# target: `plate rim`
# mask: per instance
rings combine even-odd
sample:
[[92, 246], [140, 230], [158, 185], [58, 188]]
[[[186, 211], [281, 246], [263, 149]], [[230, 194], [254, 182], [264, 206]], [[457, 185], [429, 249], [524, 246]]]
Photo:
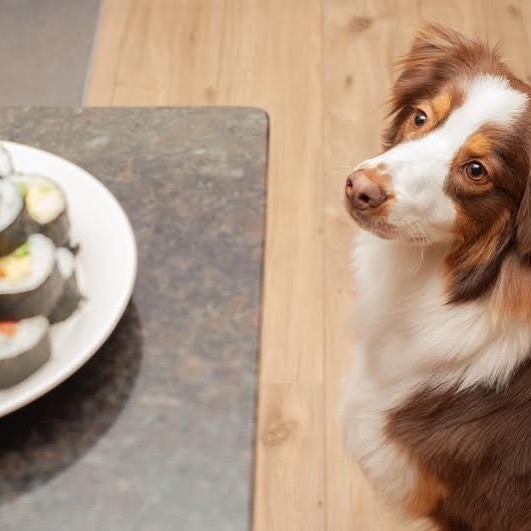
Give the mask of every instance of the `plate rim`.
[[74, 374], [92, 358], [109, 338], [121, 320], [132, 298], [138, 272], [138, 247], [134, 231], [127, 213], [113, 193], [97, 178], [85, 169], [70, 161], [60, 156], [42, 149], [16, 142], [0, 139], [0, 144], [9, 149], [10, 145], [18, 149], [30, 150], [41, 156], [52, 158], [76, 171], [81, 173], [104, 194], [110, 199], [114, 209], [119, 212], [125, 222], [125, 231], [124, 236], [127, 240], [127, 244], [131, 246], [132, 258], [127, 286], [124, 291], [117, 309], [105, 327], [100, 328], [95, 340], [86, 347], [79, 356], [73, 356], [71, 362], [62, 366], [62, 370], [55, 373], [55, 377], [38, 382], [16, 396], [9, 399], [4, 403], [0, 400], [0, 419], [26, 406], [45, 395], [63, 383]]

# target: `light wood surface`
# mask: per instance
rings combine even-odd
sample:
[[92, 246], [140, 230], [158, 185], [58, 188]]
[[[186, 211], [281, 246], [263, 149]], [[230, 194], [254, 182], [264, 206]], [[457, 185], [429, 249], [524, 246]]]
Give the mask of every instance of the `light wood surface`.
[[325, 58], [323, 76], [324, 106], [325, 214], [324, 233], [325, 275], [324, 279], [325, 299], [325, 382], [326, 397], [325, 414], [326, 436], [326, 529], [332, 531], [390, 531], [397, 528], [397, 524], [378, 507], [366, 482], [344, 450], [337, 415], [341, 378], [346, 369], [350, 347], [354, 339], [349, 332], [349, 312], [354, 296], [348, 256], [353, 233], [352, 223], [345, 212], [343, 200], [343, 186], [348, 169], [379, 149], [379, 137], [385, 110], [383, 103], [391, 80], [389, 66], [390, 50], [404, 52], [411, 36], [411, 25], [416, 22], [416, 12], [400, 11], [403, 31], [396, 31], [393, 10], [394, 2], [354, 2], [346, 0], [328, 0], [325, 5], [323, 50]]
[[409, 0], [106, 0], [94, 58], [88, 103], [92, 105], [249, 105], [265, 108], [271, 119], [268, 201], [255, 490], [254, 531], [389, 531], [413, 528], [400, 525], [376, 503], [369, 487], [343, 449], [337, 413], [340, 380], [345, 368], [353, 338], [349, 332], [349, 309], [355, 296], [348, 268], [348, 248], [355, 230], [343, 212], [343, 181], [352, 165], [378, 151], [384, 104], [393, 75], [392, 61], [407, 50], [414, 28], [422, 20], [437, 20], [471, 35], [487, 37], [492, 43], [502, 39], [509, 64], [524, 78], [531, 79], [531, 60], [528, 52], [531, 35], [531, 7], [525, 1], [467, 0]]

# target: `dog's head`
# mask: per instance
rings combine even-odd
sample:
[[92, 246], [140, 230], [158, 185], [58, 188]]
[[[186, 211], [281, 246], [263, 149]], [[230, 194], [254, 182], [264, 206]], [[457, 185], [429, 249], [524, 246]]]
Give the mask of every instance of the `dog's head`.
[[390, 124], [383, 137], [385, 152], [364, 162], [347, 178], [346, 195], [349, 212], [358, 224], [384, 238], [407, 239], [423, 245], [446, 243], [451, 248], [447, 261], [453, 276], [452, 299], [457, 300], [477, 296], [496, 276], [503, 258], [512, 247], [522, 259], [531, 254], [531, 192], [529, 188], [531, 161], [531, 93], [529, 87], [514, 76], [500, 60], [496, 52], [481, 43], [468, 40], [456, 32], [434, 25], [428, 25], [418, 33], [408, 54], [401, 63], [402, 70], [392, 91]]

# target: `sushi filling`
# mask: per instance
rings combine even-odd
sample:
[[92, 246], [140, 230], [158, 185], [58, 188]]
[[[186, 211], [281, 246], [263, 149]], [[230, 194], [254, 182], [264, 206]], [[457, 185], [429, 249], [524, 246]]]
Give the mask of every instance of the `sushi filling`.
[[16, 285], [31, 276], [32, 266], [32, 259], [29, 252], [29, 243], [27, 242], [10, 254], [4, 257], [0, 258], [0, 279], [5, 279], [6, 282], [11, 285]]
[[32, 349], [41, 339], [46, 334], [48, 327], [48, 323], [47, 318], [39, 316], [19, 321], [8, 321], [0, 322], [0, 360], [14, 357], [25, 351]]
[[17, 183], [20, 193], [25, 201], [26, 208], [31, 218], [36, 222], [42, 225], [50, 223], [58, 217], [66, 208], [65, 198], [60, 190], [53, 182], [43, 178], [33, 177], [27, 179], [21, 178], [17, 179]]
[[55, 249], [51, 241], [38, 233], [29, 237], [28, 241], [11, 254], [4, 257], [0, 258], [0, 293], [5, 293], [22, 291], [30, 289], [41, 284], [51, 273], [55, 264]]

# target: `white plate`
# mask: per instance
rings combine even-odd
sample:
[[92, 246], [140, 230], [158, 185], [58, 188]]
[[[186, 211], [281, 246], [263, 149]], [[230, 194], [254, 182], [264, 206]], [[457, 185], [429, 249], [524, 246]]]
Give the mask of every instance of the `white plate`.
[[110, 335], [124, 312], [132, 293], [136, 276], [137, 262], [136, 244], [131, 226], [123, 209], [107, 188], [91, 175], [77, 166], [55, 155], [23, 145], [9, 142], [1, 142], [11, 154], [16, 171], [38, 173], [51, 178], [61, 186], [67, 198], [71, 227], [72, 241], [80, 243], [81, 249], [77, 257], [77, 270], [82, 290], [87, 299], [82, 308], [66, 321], [51, 327], [52, 357], [45, 365], [23, 382], [9, 389], [0, 391], [0, 417], [18, 409], [53, 389], [80, 368], [99, 348]]

